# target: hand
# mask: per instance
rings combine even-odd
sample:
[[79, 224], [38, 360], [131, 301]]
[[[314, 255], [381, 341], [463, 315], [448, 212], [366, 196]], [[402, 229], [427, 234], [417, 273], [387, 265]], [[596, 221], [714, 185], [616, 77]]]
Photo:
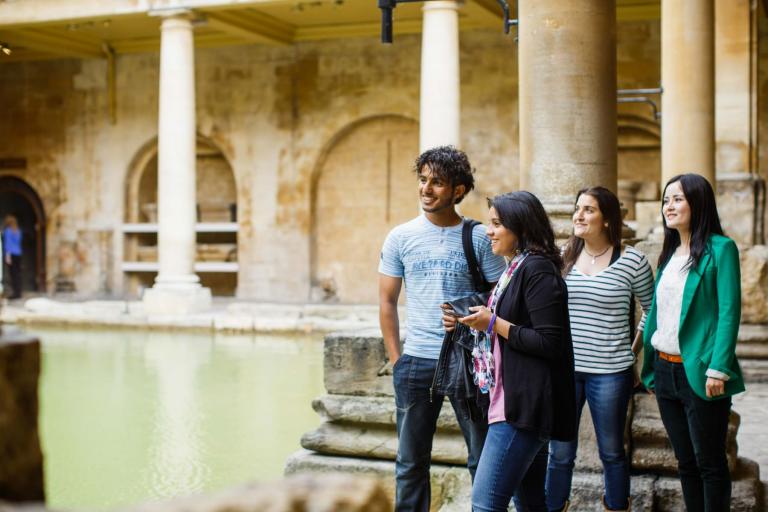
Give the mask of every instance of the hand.
[[637, 364], [632, 365], [633, 381], [633, 388], [636, 388], [642, 384], [639, 374]]
[[6, 253], [5, 260], [6, 262], [9, 266], [12, 265], [12, 259], [10, 253], [8, 253], [7, 255]]
[[441, 307], [443, 312], [442, 321], [444, 327], [446, 332], [451, 332], [455, 329], [457, 318], [451, 307], [447, 304], [443, 304]]
[[706, 381], [706, 394], [708, 398], [714, 398], [723, 395], [725, 392], [725, 382], [722, 380], [710, 377], [708, 377]]
[[492, 315], [490, 309], [485, 306], [473, 306], [468, 309], [474, 313], [472, 314], [458, 319], [458, 321], [478, 331], [483, 331], [488, 329]]

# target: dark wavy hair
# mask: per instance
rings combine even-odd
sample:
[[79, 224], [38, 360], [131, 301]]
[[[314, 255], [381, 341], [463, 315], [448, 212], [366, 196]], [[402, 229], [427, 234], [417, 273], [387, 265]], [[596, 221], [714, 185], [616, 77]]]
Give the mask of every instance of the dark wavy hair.
[[540, 200], [534, 195], [527, 191], [517, 191], [496, 196], [488, 199], [488, 206], [495, 209], [503, 226], [515, 234], [518, 239], [518, 250], [525, 251], [544, 256], [552, 261], [559, 271], [562, 267], [562, 261], [560, 252], [555, 243], [554, 232], [549, 218]]
[[[615, 194], [607, 188], [600, 186], [586, 187], [578, 191], [573, 205], [577, 204], [580, 197], [585, 194], [594, 198], [597, 202], [604, 219], [608, 224], [608, 238], [613, 248], [621, 247], [622, 219], [621, 206], [619, 200]], [[563, 268], [563, 274], [566, 275], [572, 268], [584, 247], [584, 240], [572, 234], [569, 238], [566, 244], [563, 256], [564, 267]]]
[[425, 151], [416, 159], [413, 170], [417, 176], [425, 166], [428, 166], [432, 173], [449, 182], [453, 188], [459, 185], [465, 185], [465, 194], [456, 200], [455, 204], [459, 204], [474, 187], [474, 171], [470, 164], [467, 155], [462, 151], [452, 146], [438, 146]]
[[714, 234], [724, 235], [718, 212], [714, 191], [710, 183], [703, 176], [692, 173], [673, 176], [665, 185], [662, 196], [662, 218], [664, 229], [664, 240], [662, 250], [658, 262], [659, 268], [667, 263], [681, 243], [679, 232], [667, 226], [663, 213], [663, 198], [667, 189], [672, 183], [679, 182], [690, 209], [690, 256], [687, 264], [689, 268], [696, 267], [704, 254], [708, 249], [709, 238]]

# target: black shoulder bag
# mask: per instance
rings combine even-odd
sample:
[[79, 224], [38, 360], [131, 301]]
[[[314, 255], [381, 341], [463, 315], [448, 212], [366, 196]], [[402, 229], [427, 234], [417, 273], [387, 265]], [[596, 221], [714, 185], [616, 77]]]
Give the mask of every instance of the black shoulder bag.
[[[464, 406], [471, 421], [486, 421], [489, 399], [487, 394], [480, 393], [474, 382], [472, 371], [473, 366], [472, 355], [475, 340], [474, 336], [466, 325], [458, 323], [452, 332], [446, 332], [430, 390], [430, 399], [436, 395], [455, 397]], [[462, 245], [476, 293], [467, 297], [447, 302], [459, 317], [470, 315], [468, 307], [486, 304], [493, 285], [486, 280], [478, 263], [474, 248], [472, 237], [474, 227], [481, 223], [472, 219], [464, 219], [462, 229]]]

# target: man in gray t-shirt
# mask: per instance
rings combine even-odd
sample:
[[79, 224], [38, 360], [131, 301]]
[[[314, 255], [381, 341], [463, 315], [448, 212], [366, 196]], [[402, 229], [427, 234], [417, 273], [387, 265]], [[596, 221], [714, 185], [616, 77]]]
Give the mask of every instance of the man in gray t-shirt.
[[[430, 390], [444, 334], [440, 304], [472, 294], [475, 290], [462, 245], [462, 218], [454, 208], [474, 186], [473, 172], [466, 155], [453, 147], [444, 146], [427, 150], [417, 159], [415, 168], [418, 178], [418, 189], [423, 215], [394, 228], [384, 242], [379, 267], [380, 323], [385, 345], [393, 368], [393, 377], [397, 414], [398, 450], [396, 462], [396, 511], [428, 511], [430, 504], [429, 470], [432, 440], [444, 396], [430, 396]], [[459, 401], [449, 396], [468, 447], [468, 468], [473, 478], [485, 438], [487, 424], [470, 422], [468, 411]], [[504, 258], [493, 255], [484, 227], [480, 225], [473, 230], [473, 246], [481, 269], [487, 281], [496, 282], [505, 268]], [[402, 357], [400, 351], [397, 303], [403, 283], [405, 283], [408, 318], [408, 328]]]

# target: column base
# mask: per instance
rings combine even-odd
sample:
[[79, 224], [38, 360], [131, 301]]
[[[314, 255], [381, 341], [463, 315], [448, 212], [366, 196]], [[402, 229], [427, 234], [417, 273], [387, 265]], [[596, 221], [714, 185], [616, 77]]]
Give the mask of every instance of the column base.
[[211, 289], [195, 285], [183, 284], [176, 286], [165, 283], [160, 285], [156, 284], [153, 288], [145, 290], [142, 299], [146, 315], [184, 315], [209, 311], [212, 303]]
[[573, 223], [572, 219], [574, 208], [573, 203], [542, 203], [548, 215], [554, 231], [556, 241], [559, 245], [569, 238], [573, 230]]
[[760, 177], [747, 173], [719, 173], [717, 177], [717, 203], [723, 229], [727, 235], [742, 246], [750, 246], [763, 243], [764, 239], [764, 225], [766, 186], [765, 181]]

